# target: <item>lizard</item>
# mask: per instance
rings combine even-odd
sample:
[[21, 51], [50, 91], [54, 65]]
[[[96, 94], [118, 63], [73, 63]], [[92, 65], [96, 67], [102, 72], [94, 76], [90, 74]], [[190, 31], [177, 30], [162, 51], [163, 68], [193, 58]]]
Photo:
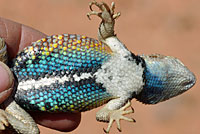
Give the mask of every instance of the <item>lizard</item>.
[[[164, 101], [183, 93], [192, 87], [196, 81], [195, 75], [178, 59], [174, 57], [157, 54], [145, 55], [136, 55], [127, 49], [125, 45], [119, 40], [114, 31], [115, 20], [120, 16], [120, 13], [114, 13], [115, 7], [114, 1], [110, 6], [103, 2], [92, 1], [89, 5], [91, 12], [87, 14], [89, 20], [91, 15], [95, 15], [101, 18], [101, 22], [98, 31], [98, 40], [81, 35], [71, 34], [52, 35], [34, 42], [18, 54], [12, 61], [7, 62], [16, 79], [15, 85], [16, 90], [10, 98], [4, 102], [5, 109], [0, 109], [0, 126], [0, 130], [4, 130], [10, 124], [17, 133], [28, 134], [40, 134], [39, 129], [34, 121], [27, 111], [60, 112], [82, 112], [87, 111], [105, 104], [105, 106], [96, 113], [96, 117], [97, 121], [108, 122], [108, 128], [104, 129], [105, 133], [109, 133], [113, 122], [116, 121], [117, 129], [121, 132], [120, 120], [124, 120], [135, 123], [135, 119], [123, 116], [135, 112], [131, 105], [131, 99], [135, 99], [145, 104], [156, 104]], [[7, 61], [6, 44], [2, 38], [0, 41], [0, 60], [6, 62]], [[99, 12], [93, 10], [93, 6], [99, 7]]]

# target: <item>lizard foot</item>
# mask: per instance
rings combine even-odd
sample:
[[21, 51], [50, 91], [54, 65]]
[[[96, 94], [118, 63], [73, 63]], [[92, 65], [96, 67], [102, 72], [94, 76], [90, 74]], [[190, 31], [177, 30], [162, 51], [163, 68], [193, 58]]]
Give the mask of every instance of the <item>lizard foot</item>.
[[[103, 2], [99, 3], [95, 1], [89, 3], [89, 7], [91, 11], [90, 13], [87, 13], [88, 18], [91, 19], [90, 16], [92, 15], [96, 15], [100, 17], [101, 19], [106, 20], [107, 20], [103, 14], [109, 14], [110, 18], [115, 19], [116, 19], [121, 15], [120, 12], [119, 12], [115, 14], [114, 15], [115, 3], [113, 2], [112, 1], [111, 6], [109, 9], [109, 6], [105, 3]], [[92, 6], [95, 5], [99, 8], [101, 12], [99, 12], [93, 11]]]
[[7, 129], [5, 127], [5, 126], [8, 127], [9, 125], [9, 123], [7, 119], [5, 111], [0, 109], [0, 131]]
[[0, 61], [4, 62], [5, 64], [7, 61], [7, 48], [5, 42], [1, 37], [0, 39]]
[[[90, 17], [91, 15], [95, 15], [101, 18], [102, 20], [102, 22], [100, 23], [98, 36], [101, 41], [107, 38], [108, 37], [115, 36], [114, 33], [114, 29], [115, 19], [116, 19], [120, 16], [120, 12], [116, 13], [114, 13], [115, 5], [115, 4], [113, 1], [110, 8], [106, 3], [103, 2], [99, 3], [95, 1], [94, 1], [90, 3], [89, 2], [89, 7], [91, 11], [90, 13], [87, 13], [88, 18], [91, 19]], [[99, 8], [100, 12], [94, 11], [92, 7], [94, 6], [92, 5], [94, 5]]]
[[[129, 113], [134, 113], [134, 110], [131, 106], [131, 102], [129, 100], [128, 103], [126, 105], [119, 109], [115, 110], [113, 110], [110, 114], [110, 118], [108, 126], [106, 130], [104, 128], [104, 132], [108, 134], [112, 125], [114, 121], [116, 121], [117, 127], [117, 129], [121, 132], [120, 120], [125, 120], [131, 122], [136, 122], [135, 119], [126, 117], [123, 115], [131, 114]], [[130, 107], [132, 108], [129, 110], [125, 110], [128, 108]]]

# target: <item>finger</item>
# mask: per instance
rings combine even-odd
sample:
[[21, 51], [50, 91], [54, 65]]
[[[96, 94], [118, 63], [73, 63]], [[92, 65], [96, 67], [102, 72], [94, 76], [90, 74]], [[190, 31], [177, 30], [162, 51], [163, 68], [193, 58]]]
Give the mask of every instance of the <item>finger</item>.
[[[19, 50], [21, 50], [26, 46], [31, 44], [31, 42], [32, 42], [45, 36], [47, 36], [46, 35], [38, 31], [26, 26], [20, 24], [6, 19], [0, 17], [0, 37], [4, 38], [5, 41], [7, 45], [8, 54], [10, 58], [11, 58], [15, 57]], [[11, 84], [13, 84], [13, 76], [9, 69], [5, 64], [1, 63], [0, 72], [0, 103], [2, 103], [10, 94], [12, 90], [11, 88]]]
[[0, 37], [4, 38], [8, 46], [7, 45], [8, 50], [8, 54], [10, 58], [14, 58], [18, 52], [19, 51], [20, 51], [26, 46], [31, 45], [31, 43], [41, 38], [46, 36], [45, 34], [38, 31], [27, 26], [11, 21], [0, 17]]
[[80, 113], [47, 113], [45, 114], [41, 113], [36, 113], [35, 115], [35, 112], [31, 114], [33, 116], [37, 123], [38, 123], [44, 126], [61, 131], [65, 131], [65, 132], [74, 130], [79, 124], [80, 123], [81, 115]]

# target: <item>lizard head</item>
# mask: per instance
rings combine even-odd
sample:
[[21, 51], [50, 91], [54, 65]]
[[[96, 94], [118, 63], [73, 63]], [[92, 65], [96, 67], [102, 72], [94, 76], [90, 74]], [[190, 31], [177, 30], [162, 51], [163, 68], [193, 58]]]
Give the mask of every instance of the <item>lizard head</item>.
[[191, 88], [195, 83], [196, 80], [194, 75], [181, 61], [176, 58], [168, 56], [159, 55], [153, 54], [155, 55], [143, 56], [145, 55], [141, 56], [144, 60], [146, 65], [146, 68], [144, 72], [145, 80], [145, 84], [143, 89], [136, 97], [136, 99], [144, 103], [149, 104], [154, 104], [167, 100], [184, 92]]

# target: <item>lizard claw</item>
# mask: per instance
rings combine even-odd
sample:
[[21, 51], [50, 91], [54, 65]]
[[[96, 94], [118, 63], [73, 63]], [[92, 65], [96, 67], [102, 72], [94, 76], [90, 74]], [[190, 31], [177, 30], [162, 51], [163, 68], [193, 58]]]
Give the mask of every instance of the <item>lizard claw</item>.
[[[96, 15], [100, 17], [101, 19], [102, 17], [101, 16], [101, 12], [94, 11], [92, 7], [94, 6], [92, 5], [96, 5], [101, 11], [107, 10], [104, 8], [104, 4], [107, 6], [105, 3], [99, 3], [95, 1], [93, 1], [89, 3], [89, 9], [92, 11], [89, 13], [87, 13], [87, 16], [89, 20], [91, 20], [90, 16], [92, 15]], [[109, 6], [108, 9], [109, 11]]]
[[[129, 113], [134, 113], [134, 110], [131, 106], [131, 102], [129, 100], [128, 103], [126, 105], [119, 109], [115, 110], [113, 110], [110, 114], [110, 118], [108, 126], [106, 130], [104, 128], [104, 132], [108, 134], [112, 125], [114, 121], [116, 121], [117, 127], [117, 128], [119, 131], [119, 132], [123, 131], [121, 129], [120, 120], [125, 120], [131, 122], [136, 122], [135, 119], [126, 117], [123, 115], [131, 114]], [[130, 107], [132, 108], [129, 110], [125, 110], [129, 107]]]
[[101, 13], [94, 11], [89, 12], [91, 13], [87, 13], [87, 16], [89, 20], [91, 20], [90, 16], [92, 15], [96, 15], [100, 17], [101, 18], [102, 18], [101, 15]]
[[89, 6], [90, 10], [93, 11], [92, 6], [95, 5], [99, 5], [100, 6], [100, 4], [98, 4], [95, 0], [91, 2], [90, 1]]

